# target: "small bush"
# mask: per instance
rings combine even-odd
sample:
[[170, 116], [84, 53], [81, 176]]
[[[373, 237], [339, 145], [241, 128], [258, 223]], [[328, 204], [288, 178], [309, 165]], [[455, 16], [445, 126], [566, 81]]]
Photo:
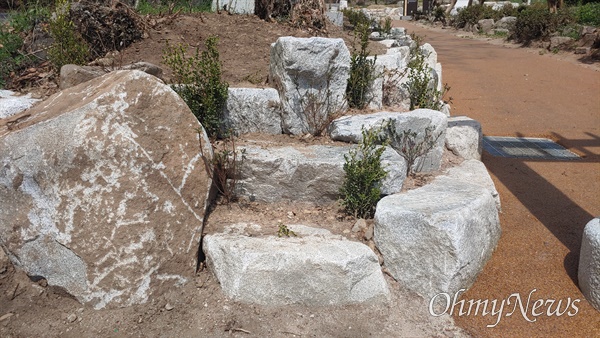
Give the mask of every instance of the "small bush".
[[355, 108], [362, 109], [368, 105], [371, 99], [370, 94], [371, 87], [378, 74], [376, 74], [375, 67], [376, 58], [368, 59], [369, 51], [368, 52], [369, 36], [369, 26], [364, 23], [360, 23], [355, 29], [355, 33], [360, 40], [360, 48], [358, 52], [354, 51], [351, 57], [350, 68], [350, 74], [346, 91], [346, 96], [349, 106]]
[[23, 5], [22, 10], [10, 12], [7, 22], [0, 23], [0, 88], [9, 85], [11, 72], [17, 73], [22, 69], [34, 64], [36, 60], [34, 58], [24, 55], [21, 51], [23, 44], [23, 37], [33, 29], [36, 23], [46, 20], [49, 16], [50, 11], [49, 8], [37, 3]]
[[348, 8], [343, 10], [342, 11], [345, 17], [347, 17], [350, 24], [355, 30], [357, 26], [362, 25], [367, 25], [367, 28], [371, 26], [372, 22], [363, 11], [359, 10], [355, 10]]
[[180, 44], [173, 46], [166, 42], [166, 47], [163, 51], [163, 61], [173, 70], [172, 87], [183, 99], [205, 129], [210, 138], [217, 138], [220, 134], [223, 122], [222, 117], [222, 112], [227, 100], [228, 90], [228, 84], [222, 80], [222, 74], [217, 45], [218, 40], [214, 36], [208, 38], [205, 43], [206, 50], [200, 53], [198, 47], [192, 57], [185, 57], [189, 45]]
[[345, 163], [343, 168], [345, 173], [344, 182], [340, 190], [341, 198], [341, 202], [344, 207], [346, 212], [358, 218], [372, 218], [374, 214], [376, 205], [381, 198], [380, 181], [385, 178], [387, 174], [381, 164], [381, 156], [386, 147], [377, 144], [382, 142], [381, 134], [382, 128], [377, 128], [367, 131], [363, 129], [362, 134], [363, 138], [360, 144], [356, 148], [352, 149], [348, 155], [345, 155]]
[[[442, 91], [438, 91], [432, 75], [433, 70], [427, 65], [427, 58], [429, 55], [424, 53], [420, 47], [420, 43], [417, 43], [417, 48], [411, 52], [413, 56], [408, 65], [407, 72], [408, 81], [402, 85], [408, 91], [410, 99], [410, 109], [426, 108], [441, 111], [443, 104], [442, 99], [449, 88], [446, 84]], [[415, 37], [413, 40], [420, 41], [420, 39]]]
[[453, 24], [456, 28], [463, 28], [468, 25], [472, 26], [478, 23], [479, 20], [486, 19], [492, 19], [497, 18], [497, 13], [491, 7], [484, 5], [480, 5], [476, 4], [464, 8], [459, 11], [457, 15], [454, 19]]
[[68, 0], [57, 0], [55, 16], [49, 21], [49, 31], [54, 40], [48, 52], [48, 58], [58, 72], [63, 65], [70, 64], [84, 65], [90, 57], [90, 53], [88, 45], [78, 33], [73, 22], [69, 18], [69, 11], [70, 5]]
[[600, 26], [600, 3], [588, 3], [579, 7], [575, 10], [577, 23], [584, 25]]
[[572, 13], [567, 9], [562, 9], [557, 13], [550, 13], [545, 5], [536, 3], [522, 11], [518, 14], [517, 19], [511, 31], [511, 37], [516, 41], [528, 45], [535, 40], [541, 40], [549, 38], [551, 34], [557, 31], [562, 27], [569, 25], [575, 21]]

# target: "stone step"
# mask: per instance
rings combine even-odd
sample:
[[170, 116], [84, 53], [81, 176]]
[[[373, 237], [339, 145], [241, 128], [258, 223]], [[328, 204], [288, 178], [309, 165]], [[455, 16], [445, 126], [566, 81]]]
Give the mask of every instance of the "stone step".
[[[290, 201], [303, 201], [319, 203], [327, 203], [339, 199], [339, 190], [343, 183], [345, 175], [343, 168], [345, 161], [344, 157], [356, 145], [314, 145], [310, 146], [298, 145], [281, 146], [268, 143], [243, 145], [238, 148], [245, 151], [245, 159], [242, 166], [237, 186], [237, 191], [240, 196], [245, 196], [253, 200], [265, 202]], [[399, 192], [406, 177], [406, 161], [392, 149], [387, 147], [382, 156], [382, 163], [388, 174], [382, 183], [382, 194], [386, 195]]]
[[309, 227], [302, 225], [288, 225], [289, 230], [295, 232], [289, 236], [281, 236], [251, 237], [244, 233], [246, 227], [261, 227], [255, 224], [235, 224], [223, 233], [206, 235], [203, 240], [203, 250], [206, 255], [208, 267], [214, 272], [226, 295], [237, 301], [266, 305], [280, 305], [299, 304], [311, 306], [340, 305], [362, 303], [385, 302], [390, 299], [390, 292], [375, 254], [369, 247], [361, 243], [347, 240], [342, 237], [331, 234], [328, 230]]

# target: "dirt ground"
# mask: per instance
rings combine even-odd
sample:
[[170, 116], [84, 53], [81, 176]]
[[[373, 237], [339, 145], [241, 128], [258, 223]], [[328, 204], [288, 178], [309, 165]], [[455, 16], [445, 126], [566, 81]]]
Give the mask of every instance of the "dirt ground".
[[[538, 50], [522, 49], [495, 41], [456, 37], [456, 32], [438, 29], [430, 30], [405, 22], [396, 23], [422, 35], [434, 46], [443, 65], [444, 81], [451, 85], [452, 115], [466, 115], [481, 121], [486, 135], [547, 136], [585, 157], [578, 162], [556, 162], [509, 160], [484, 155], [484, 162], [492, 174], [503, 203], [501, 218], [503, 234], [495, 253], [474, 285], [461, 299], [504, 299], [517, 291], [526, 298], [532, 289], [537, 289], [534, 299], [581, 299], [577, 316], [541, 317], [531, 324], [517, 313], [502, 319], [494, 329], [485, 326], [496, 321], [488, 316], [454, 316], [454, 321], [473, 336], [600, 336], [600, 314], [587, 304], [577, 287], [577, 265], [583, 225], [600, 213], [600, 68], [597, 64], [587, 65], [568, 55], [540, 55]], [[428, 314], [428, 301], [408, 292], [387, 276], [393, 295], [390, 304], [317, 308], [298, 306], [278, 308], [242, 304], [226, 299], [210, 270], [198, 272], [194, 282], [168, 292], [146, 304], [123, 309], [97, 311], [83, 306], [60, 290], [46, 286], [44, 281], [33, 282], [22, 273], [3, 263], [0, 256], [0, 337], [57, 336], [74, 337], [103, 336], [278, 336], [322, 336], [453, 337], [466, 335], [449, 316], [434, 317]], [[217, 34], [225, 78], [233, 87], [264, 86], [268, 72], [269, 46], [280, 35], [308, 36], [307, 33], [274, 23], [266, 23], [252, 16], [204, 14], [196, 17], [184, 17], [150, 31], [147, 39], [136, 43], [123, 52], [119, 62], [146, 61], [161, 65], [161, 51], [167, 39], [200, 47], [207, 36]], [[353, 219], [343, 216], [336, 204], [322, 206], [294, 203], [263, 204], [246, 202], [230, 206], [218, 205], [208, 219], [205, 230], [212, 231], [230, 222], [245, 221], [289, 222], [327, 226], [335, 233], [366, 242], [360, 233], [351, 233]], [[353, 37], [333, 27], [329, 36], [344, 38], [349, 46]], [[374, 53], [384, 50], [371, 43]], [[447, 154], [446, 163], [457, 161]], [[290, 142], [321, 142], [296, 140]]]

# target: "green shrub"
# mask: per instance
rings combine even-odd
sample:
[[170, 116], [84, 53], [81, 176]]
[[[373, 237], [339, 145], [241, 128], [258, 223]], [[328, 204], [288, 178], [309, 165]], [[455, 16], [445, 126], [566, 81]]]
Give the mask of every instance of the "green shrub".
[[20, 68], [25, 59], [18, 51], [22, 47], [23, 41], [20, 36], [9, 31], [7, 26], [2, 25], [0, 28], [0, 88], [5, 87], [8, 83], [10, 74]]
[[372, 85], [377, 76], [375, 68], [376, 57], [372, 59], [368, 59], [369, 51], [368, 52], [369, 36], [369, 26], [364, 23], [360, 23], [355, 28], [355, 33], [360, 40], [360, 48], [358, 52], [354, 51], [351, 57], [350, 68], [350, 74], [346, 91], [346, 96], [349, 106], [355, 108], [362, 109], [371, 101], [370, 90]]
[[341, 198], [341, 202], [344, 207], [346, 212], [358, 218], [372, 218], [374, 214], [376, 205], [381, 198], [380, 181], [385, 178], [387, 174], [381, 164], [381, 156], [386, 147], [377, 144], [382, 142], [381, 134], [382, 128], [376, 128], [368, 131], [362, 130], [363, 139], [357, 147], [351, 150], [349, 154], [344, 156], [345, 160], [344, 168], [345, 176], [344, 181], [340, 190]]
[[518, 14], [516, 22], [512, 27], [511, 36], [515, 41], [528, 45], [534, 40], [547, 39], [550, 35], [558, 30], [562, 27], [569, 25], [575, 21], [572, 13], [569, 9], [562, 9], [557, 13], [550, 13], [545, 5], [536, 3], [522, 11]]
[[56, 11], [54, 16], [49, 23], [49, 34], [53, 37], [54, 41], [48, 51], [48, 57], [55, 69], [59, 72], [63, 65], [70, 64], [84, 65], [90, 57], [90, 53], [88, 45], [77, 31], [74, 24], [69, 18], [69, 13], [70, 3], [66, 0], [57, 0], [56, 7]]
[[354, 10], [350, 8], [346, 9], [342, 10], [344, 17], [347, 17], [350, 24], [353, 28], [355, 28], [360, 25], [367, 25], [368, 28], [372, 23], [372, 22], [363, 11], [359, 10]]
[[468, 25], [473, 25], [477, 24], [479, 20], [486, 19], [492, 19], [497, 18], [498, 14], [489, 6], [475, 4], [464, 8], [460, 10], [454, 19], [453, 24], [456, 28], [463, 28]]
[[440, 111], [443, 105], [442, 99], [445, 93], [449, 88], [446, 84], [443, 91], [438, 91], [432, 75], [432, 70], [427, 63], [428, 54], [426, 54], [421, 50], [419, 41], [422, 40], [416, 36], [412, 39], [417, 42], [417, 47], [411, 52], [412, 58], [408, 63], [406, 76], [409, 80], [401, 85], [409, 92], [410, 102], [410, 109], [426, 108]]
[[21, 10], [10, 12], [7, 22], [0, 23], [0, 87], [5, 87], [8, 83], [11, 72], [16, 72], [32, 64], [35, 60], [31, 57], [25, 56], [21, 51], [23, 44], [23, 36], [28, 32], [32, 30], [36, 22], [42, 21], [48, 18], [50, 11], [48, 7], [44, 7], [36, 3], [25, 5]]
[[579, 7], [575, 10], [577, 23], [584, 25], [600, 26], [600, 3], [588, 3]]
[[205, 129], [210, 138], [217, 138], [222, 132], [222, 112], [226, 102], [228, 93], [228, 84], [222, 80], [222, 74], [217, 45], [218, 41], [217, 37], [211, 36], [206, 40], [205, 45], [206, 50], [201, 53], [197, 47], [194, 55], [188, 59], [185, 55], [189, 45], [180, 44], [173, 46], [166, 42], [166, 47], [163, 51], [163, 61], [173, 70], [172, 87], [182, 98], [186, 103]]

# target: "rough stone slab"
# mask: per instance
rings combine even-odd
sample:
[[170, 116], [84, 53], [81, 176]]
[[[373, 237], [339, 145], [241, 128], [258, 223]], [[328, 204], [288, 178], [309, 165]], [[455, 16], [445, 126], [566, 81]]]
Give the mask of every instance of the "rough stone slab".
[[501, 212], [501, 203], [499, 194], [495, 187], [495, 185], [485, 165], [479, 160], [472, 159], [470, 160], [466, 160], [459, 165], [455, 167], [448, 169], [445, 174], [447, 176], [454, 179], [486, 188], [494, 199], [498, 211]]
[[347, 116], [342, 117], [333, 121], [330, 127], [330, 135], [332, 139], [346, 142], [359, 143], [362, 139], [362, 127], [368, 130], [372, 128], [377, 128], [390, 119], [394, 121], [398, 133], [409, 130], [417, 132], [417, 140], [422, 139], [426, 127], [433, 126], [433, 135], [439, 136], [435, 145], [423, 158], [416, 161], [414, 169], [417, 171], [427, 172], [439, 169], [444, 148], [447, 118], [443, 113], [428, 109], [418, 109], [411, 112], [404, 113], [390, 112], [382, 112], [371, 114]]
[[237, 135], [251, 133], [282, 134], [281, 121], [281, 102], [277, 90], [270, 88], [229, 88], [228, 92], [228, 96], [224, 113], [225, 128], [230, 129]]
[[[326, 114], [346, 111], [347, 107], [345, 96], [350, 67], [350, 54], [343, 39], [334, 39], [317, 37], [309, 38], [281, 37], [271, 46], [270, 59], [270, 80], [279, 91], [283, 107], [282, 126], [284, 133], [297, 134], [313, 133], [312, 121], [318, 121], [320, 125], [327, 120]], [[326, 106], [312, 117], [310, 111], [311, 101], [316, 102], [318, 106]]]
[[378, 203], [375, 215], [375, 242], [384, 258], [385, 265], [392, 275], [404, 286], [428, 299], [441, 292], [445, 292], [452, 295], [460, 289], [470, 287], [492, 254], [500, 235], [499, 218], [493, 198], [487, 190], [479, 186], [444, 177], [437, 179], [424, 187], [385, 197]]
[[349, 241], [333, 235], [326, 230], [312, 228], [300, 225], [288, 225], [288, 228], [296, 233], [299, 237], [249, 237], [242, 234], [226, 233], [206, 235], [203, 240], [203, 250], [206, 255], [208, 265], [215, 274], [227, 296], [238, 301], [267, 305], [282, 305], [299, 304], [311, 306], [340, 305], [362, 303], [385, 302], [390, 298], [390, 293], [376, 256], [371, 249], [362, 243]]
[[400, 59], [398, 64], [398, 68], [401, 69], [405, 69], [408, 64], [410, 60], [410, 47], [406, 46], [401, 46], [403, 47], [397, 47], [389, 48], [386, 52], [386, 54], [400, 54]]
[[491, 32], [495, 25], [494, 19], [483, 19], [478, 21], [478, 26], [479, 26], [482, 33], [487, 34]]
[[7, 90], [0, 90], [0, 119], [4, 119], [17, 114], [31, 107], [35, 104], [41, 100], [32, 98], [30, 94], [19, 96], [14, 92]]
[[579, 285], [584, 296], [593, 307], [600, 311], [600, 218], [596, 217], [588, 223], [584, 229], [579, 263], [578, 276]]
[[[245, 159], [238, 182], [239, 194], [258, 201], [273, 202], [284, 200], [291, 201], [308, 201], [318, 203], [324, 203], [334, 201], [339, 198], [339, 190], [343, 183], [345, 174], [343, 168], [345, 161], [344, 156], [355, 146], [324, 146], [320, 145], [310, 146], [274, 146], [266, 144], [262, 146], [240, 146], [240, 149], [245, 149]], [[381, 161], [388, 173], [387, 177], [383, 180], [381, 189], [383, 194], [390, 194], [399, 192], [406, 177], [406, 161], [392, 149], [388, 148], [384, 151]]]
[[448, 117], [448, 126], [446, 132], [446, 138], [445, 143], [447, 148], [452, 151], [455, 155], [460, 156], [467, 160], [470, 159], [481, 160], [482, 150], [482, 143], [483, 137], [481, 124], [477, 121], [465, 116]]
[[62, 287], [80, 301], [96, 308], [127, 306], [146, 302], [149, 298], [167, 289], [184, 283], [195, 274], [196, 258], [211, 181], [205, 173], [202, 152], [210, 161], [211, 149], [207, 135], [196, 131], [202, 127], [186, 105], [173, 90], [154, 77], [140, 71], [116, 71], [60, 92], [29, 110], [10, 130], [0, 120], [0, 243], [16, 267], [24, 270], [28, 275], [45, 277], [49, 284]]

